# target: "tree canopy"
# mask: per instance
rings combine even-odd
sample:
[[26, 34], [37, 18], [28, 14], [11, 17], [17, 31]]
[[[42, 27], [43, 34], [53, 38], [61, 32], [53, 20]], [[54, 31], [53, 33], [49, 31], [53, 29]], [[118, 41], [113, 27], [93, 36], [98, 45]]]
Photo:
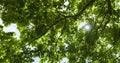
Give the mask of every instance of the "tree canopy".
[[[69, 63], [119, 63], [120, 61], [120, 0], [0, 0], [0, 17], [2, 20], [4, 25], [0, 25], [0, 63], [30, 63], [34, 62], [33, 58], [35, 57], [39, 57], [40, 59], [39, 63], [46, 63], [44, 62], [53, 63], [60, 63], [60, 62], [63, 58], [67, 58]], [[5, 26], [9, 26], [12, 22], [13, 23], [17, 25], [17, 29], [19, 30], [20, 34], [20, 38], [18, 39], [14, 37], [16, 33], [12, 32], [7, 32], [3, 31], [3, 30]]]

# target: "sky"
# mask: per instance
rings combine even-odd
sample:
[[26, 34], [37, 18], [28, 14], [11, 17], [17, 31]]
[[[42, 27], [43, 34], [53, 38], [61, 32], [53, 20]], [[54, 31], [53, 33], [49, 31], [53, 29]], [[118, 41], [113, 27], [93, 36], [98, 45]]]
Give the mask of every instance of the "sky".
[[20, 33], [18, 29], [17, 30], [17, 25], [13, 23], [11, 24], [10, 25], [10, 26], [5, 27], [4, 26], [3, 31], [7, 33], [8, 32], [15, 32], [16, 36], [14, 36], [15, 38], [20, 39]]

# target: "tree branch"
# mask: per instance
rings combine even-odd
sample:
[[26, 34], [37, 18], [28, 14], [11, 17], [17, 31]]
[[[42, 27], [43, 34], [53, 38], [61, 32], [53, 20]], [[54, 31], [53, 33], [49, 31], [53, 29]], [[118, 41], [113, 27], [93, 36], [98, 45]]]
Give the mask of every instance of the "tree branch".
[[111, 16], [112, 14], [112, 10], [111, 1], [109, 0], [107, 0], [108, 6], [108, 13], [107, 17], [108, 15], [108, 19], [105, 23], [103, 27], [103, 31], [104, 30], [106, 26], [110, 21]]
[[81, 16], [86, 9], [95, 2], [95, 0], [91, 0], [86, 4], [85, 4], [81, 10], [75, 15], [70, 16], [72, 15], [69, 16], [64, 16], [68, 18], [71, 17], [77, 19]]
[[71, 16], [62, 16], [64, 17], [59, 20], [55, 21], [52, 25], [48, 27], [46, 31], [45, 31], [39, 36], [30, 41], [31, 42], [32, 42], [37, 39], [38, 39], [44, 35], [55, 25], [59, 23], [62, 19], [66, 18], [70, 18], [71, 17], [77, 19], [78, 19], [89, 6], [95, 2], [95, 0], [91, 0], [85, 5], [84, 5], [82, 9], [80, 10], [82, 11], [78, 11], [80, 12], [75, 15]]
[[111, 16], [112, 13], [112, 9], [111, 2], [110, 0], [107, 0], [108, 6], [108, 12]]
[[34, 41], [40, 38], [46, 34], [52, 27], [56, 25], [63, 19], [65, 18], [61, 18], [57, 20], [52, 24], [48, 27], [46, 27], [46, 30], [41, 34], [36, 37], [33, 38], [35, 39], [31, 39], [30, 43], [28, 44], [30, 44]]

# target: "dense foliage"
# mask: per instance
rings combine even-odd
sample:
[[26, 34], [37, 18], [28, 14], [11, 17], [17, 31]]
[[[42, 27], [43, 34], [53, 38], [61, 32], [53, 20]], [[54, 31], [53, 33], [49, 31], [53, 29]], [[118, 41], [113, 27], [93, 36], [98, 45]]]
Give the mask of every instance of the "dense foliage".
[[[0, 0], [0, 11], [1, 15], [0, 17], [3, 21], [4, 26], [0, 24], [0, 63], [31, 63], [35, 60], [32, 59], [35, 57], [39, 57], [40, 59], [39, 63], [46, 63], [44, 62], [53, 63], [58, 63], [64, 58], [65, 58], [69, 59], [68, 63], [83, 63], [87, 62], [96, 63], [119, 63], [120, 61], [120, 9], [120, 0]], [[17, 27], [20, 32], [20, 39], [15, 38], [15, 33], [13, 32], [7, 32], [7, 33], [3, 31], [3, 27], [8, 26], [11, 24], [12, 23], [18, 24], [17, 25]], [[82, 24], [80, 23], [84, 23], [86, 25], [81, 26]]]

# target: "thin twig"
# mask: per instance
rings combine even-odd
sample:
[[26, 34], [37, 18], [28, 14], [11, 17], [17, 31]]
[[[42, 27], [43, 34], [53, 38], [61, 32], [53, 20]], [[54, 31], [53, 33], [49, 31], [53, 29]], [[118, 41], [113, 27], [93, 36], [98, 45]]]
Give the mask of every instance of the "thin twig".
[[71, 17], [77, 19], [78, 19], [89, 6], [95, 2], [95, 0], [90, 0], [87, 4], [83, 6], [83, 8], [79, 11], [80, 12], [75, 15], [65, 16], [66, 18], [70, 18]]

